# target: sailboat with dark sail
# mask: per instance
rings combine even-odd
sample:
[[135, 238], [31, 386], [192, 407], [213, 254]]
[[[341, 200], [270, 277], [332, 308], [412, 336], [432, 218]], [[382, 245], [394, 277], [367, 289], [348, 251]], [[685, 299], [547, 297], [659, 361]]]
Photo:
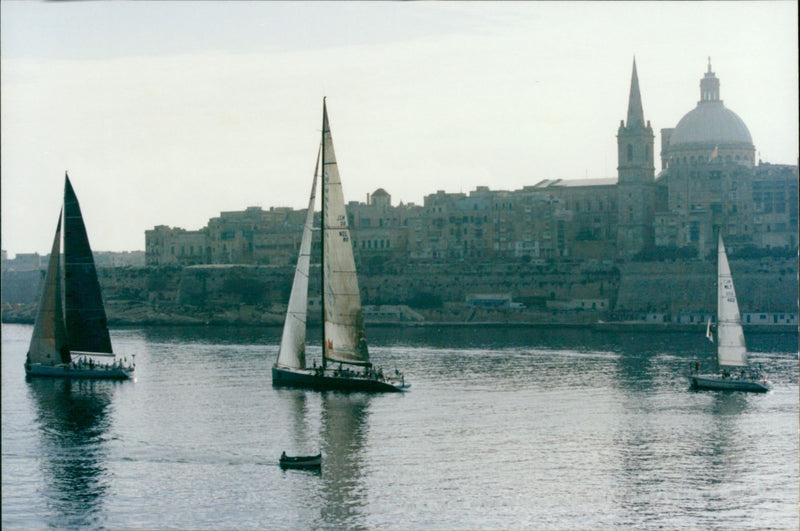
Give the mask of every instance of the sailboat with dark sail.
[[[749, 366], [747, 352], [733, 280], [721, 232], [718, 238], [717, 325], [717, 355], [720, 374], [712, 374], [708, 375], [694, 374], [690, 376], [691, 387], [695, 389], [722, 390], [758, 392], [767, 392], [772, 388], [771, 384], [759, 370]], [[705, 335], [713, 342], [710, 320]]]
[[[370, 361], [365, 333], [357, 276], [341, 181], [335, 155], [325, 102], [323, 99], [323, 117], [322, 140], [318, 156], [292, 289], [289, 301], [278, 358], [272, 369], [272, 385], [328, 390], [376, 392], [396, 392], [405, 390], [410, 386], [398, 370], [390, 375], [374, 367]], [[319, 170], [322, 174], [321, 199], [321, 254], [322, 359], [320, 366], [307, 367], [305, 357], [306, 322], [308, 305], [308, 285], [313, 231], [314, 207]]]
[[[129, 379], [134, 371], [134, 363], [116, 359], [112, 349], [103, 302], [95, 265], [78, 201], [68, 176], [65, 175], [64, 204], [59, 216], [25, 367], [26, 376], [104, 379]], [[61, 262], [62, 214], [63, 218], [64, 262]]]

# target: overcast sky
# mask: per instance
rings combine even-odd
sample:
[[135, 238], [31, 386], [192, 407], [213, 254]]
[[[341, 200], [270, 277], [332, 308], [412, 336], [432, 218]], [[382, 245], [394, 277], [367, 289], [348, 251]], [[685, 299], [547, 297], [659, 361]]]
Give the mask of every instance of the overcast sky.
[[63, 174], [68, 170], [82, 208], [94, 250], [144, 250], [144, 231], [160, 224], [198, 230], [221, 212], [260, 206], [306, 207], [320, 133], [322, 98], [326, 98], [346, 200], [360, 200], [380, 186], [391, 194], [393, 203], [422, 203], [423, 197], [438, 190], [467, 193], [482, 185], [511, 191], [547, 178], [578, 179], [616, 177], [616, 129], [626, 116], [632, 61], [636, 58], [645, 116], [656, 132], [656, 150], [660, 149], [660, 128], [672, 127], [695, 106], [709, 55], [721, 85], [721, 98], [748, 126], [762, 160], [775, 163], [798, 164], [798, 46], [796, 2], [575, 2], [460, 3], [128, 2], [31, 3], [2, 0], [1, 22], [2, 246], [11, 256], [21, 252], [49, 253], [63, 192]]

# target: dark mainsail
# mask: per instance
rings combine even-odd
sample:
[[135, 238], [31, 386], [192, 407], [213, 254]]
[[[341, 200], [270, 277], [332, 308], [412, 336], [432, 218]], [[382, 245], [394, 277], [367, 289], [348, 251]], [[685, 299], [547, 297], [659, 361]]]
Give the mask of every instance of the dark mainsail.
[[70, 351], [112, 354], [112, 350], [105, 312], [93, 257], [78, 201], [67, 175], [65, 179], [64, 204], [65, 310], [67, 339]]

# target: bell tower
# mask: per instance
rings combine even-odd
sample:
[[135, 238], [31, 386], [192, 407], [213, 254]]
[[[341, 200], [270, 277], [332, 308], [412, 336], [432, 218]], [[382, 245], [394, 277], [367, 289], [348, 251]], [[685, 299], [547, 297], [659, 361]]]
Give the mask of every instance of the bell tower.
[[653, 244], [654, 198], [655, 181], [654, 152], [654, 135], [649, 120], [645, 124], [637, 72], [636, 63], [634, 57], [627, 115], [627, 121], [621, 121], [618, 131], [618, 170], [617, 199], [618, 211], [617, 254], [618, 258], [629, 258]]

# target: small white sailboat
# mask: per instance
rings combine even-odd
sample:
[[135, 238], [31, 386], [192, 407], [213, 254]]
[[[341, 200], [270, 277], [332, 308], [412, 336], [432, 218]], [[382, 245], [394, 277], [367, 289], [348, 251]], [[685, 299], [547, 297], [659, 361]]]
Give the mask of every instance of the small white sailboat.
[[[297, 264], [287, 311], [278, 358], [272, 369], [272, 385], [309, 388], [319, 390], [335, 389], [348, 391], [387, 392], [403, 391], [409, 387], [399, 370], [388, 376], [380, 369], [375, 369], [370, 361], [364, 327], [360, 295], [341, 181], [336, 160], [324, 99], [322, 137]], [[308, 302], [308, 284], [317, 180], [319, 167], [322, 173], [321, 204], [321, 247], [322, 358], [320, 366], [307, 367], [305, 357], [306, 322]]]
[[[718, 238], [717, 327], [717, 351], [720, 374], [705, 375], [695, 374], [690, 376], [691, 386], [696, 389], [727, 390], [758, 392], [765, 392], [771, 389], [771, 384], [759, 370], [749, 367], [746, 347], [734, 285], [721, 233]], [[706, 335], [713, 343], [713, 337], [709, 320]]]
[[[64, 204], [60, 214], [52, 247], [40, 302], [25, 366], [26, 376], [105, 379], [129, 379], [134, 371], [134, 364], [116, 359], [112, 349], [102, 297], [92, 254], [78, 201], [68, 176], [65, 176]], [[61, 262], [62, 213], [64, 228], [64, 265]], [[115, 359], [110, 362], [106, 361], [109, 357]], [[62, 297], [62, 281], [64, 288]]]

